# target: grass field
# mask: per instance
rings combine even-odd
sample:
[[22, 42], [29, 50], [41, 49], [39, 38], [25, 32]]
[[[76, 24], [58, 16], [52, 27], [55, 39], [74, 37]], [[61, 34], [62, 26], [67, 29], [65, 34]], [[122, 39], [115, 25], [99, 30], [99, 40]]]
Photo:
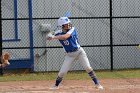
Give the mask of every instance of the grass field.
[[[12, 74], [8, 75], [0, 76], [0, 81], [25, 81], [40, 80], [54, 80], [56, 77], [58, 72], [48, 72], [44, 73], [38, 73], [22, 74]], [[128, 78], [140, 78], [140, 69], [136, 69], [138, 70], [128, 70], [112, 71], [114, 72], [108, 71], [95, 71], [98, 78], [103, 79], [110, 79], [108, 78], [114, 79], [112, 78], [116, 79], [121, 78], [123, 79]], [[80, 71], [76, 72], [68, 72], [68, 73], [65, 77], [64, 79], [69, 80], [85, 80], [90, 79], [88, 75], [85, 71]]]

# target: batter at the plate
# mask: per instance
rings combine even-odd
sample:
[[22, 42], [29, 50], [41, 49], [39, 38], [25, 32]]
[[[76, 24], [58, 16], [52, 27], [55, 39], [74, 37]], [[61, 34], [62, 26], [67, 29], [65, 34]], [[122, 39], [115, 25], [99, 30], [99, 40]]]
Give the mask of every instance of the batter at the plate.
[[62, 30], [60, 30], [56, 31], [54, 37], [53, 35], [49, 36], [50, 37], [46, 39], [48, 40], [52, 40], [56, 39], [59, 40], [63, 47], [66, 53], [66, 55], [62, 66], [60, 70], [56, 79], [55, 85], [50, 88], [51, 89], [58, 89], [58, 87], [62, 80], [64, 76], [69, 70], [71, 68], [72, 64], [76, 58], [77, 59], [79, 60], [81, 64], [84, 68], [93, 81], [95, 85], [95, 87], [99, 89], [103, 89], [103, 87], [102, 87], [97, 79], [96, 75], [91, 66], [90, 65], [89, 61], [86, 54], [84, 50], [80, 45], [78, 41], [78, 37], [75, 27], [72, 27], [72, 25], [70, 19], [67, 17], [60, 17], [58, 20], [58, 26], [62, 27]]

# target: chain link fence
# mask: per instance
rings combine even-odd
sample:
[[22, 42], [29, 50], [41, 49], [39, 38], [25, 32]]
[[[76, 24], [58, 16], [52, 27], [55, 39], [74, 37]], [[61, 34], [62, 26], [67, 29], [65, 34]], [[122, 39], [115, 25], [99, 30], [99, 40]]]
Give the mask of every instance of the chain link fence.
[[[10, 61], [11, 65], [5, 68], [5, 70], [24, 69], [31, 69], [31, 71], [39, 72], [42, 71], [59, 71], [63, 62], [64, 52], [62, 47], [58, 41], [46, 41], [46, 34], [40, 31], [40, 26], [43, 24], [51, 24], [52, 29], [56, 29], [57, 24], [57, 20], [60, 16], [69, 15], [72, 22], [72, 25], [76, 27], [78, 33], [79, 41], [81, 45], [85, 50], [89, 59], [91, 66], [96, 70], [117, 69], [140, 68], [140, 59], [139, 61], [140, 54], [140, 50], [136, 47], [140, 42], [140, 35], [139, 31], [140, 27], [140, 13], [139, 9], [140, 5], [140, 1], [138, 0], [79, 0], [1, 0], [1, 6], [2, 40], [3, 40], [2, 45], [2, 51], [8, 51], [11, 55]], [[78, 63], [80, 62], [75, 62], [70, 70], [83, 70], [83, 67]]]

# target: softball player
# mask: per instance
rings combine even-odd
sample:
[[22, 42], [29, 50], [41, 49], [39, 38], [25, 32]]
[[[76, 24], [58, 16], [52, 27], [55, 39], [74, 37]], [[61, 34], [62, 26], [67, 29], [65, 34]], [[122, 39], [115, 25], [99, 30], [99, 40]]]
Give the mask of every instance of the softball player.
[[71, 68], [72, 64], [76, 58], [77, 59], [80, 60], [81, 65], [82, 65], [89, 75], [95, 84], [95, 87], [99, 89], [103, 89], [103, 88], [99, 83], [99, 82], [96, 77], [96, 75], [91, 66], [90, 65], [89, 61], [86, 54], [84, 50], [80, 45], [78, 41], [78, 38], [76, 30], [74, 27], [72, 27], [71, 21], [67, 18], [69, 17], [60, 17], [58, 20], [58, 26], [61, 26], [62, 28], [62, 30], [59, 30], [55, 32], [55, 36], [50, 36], [50, 37], [46, 39], [48, 40], [52, 40], [56, 39], [59, 40], [63, 47], [66, 53], [66, 54], [63, 65], [62, 66], [58, 74], [58, 77], [56, 79], [55, 85], [49, 89], [59, 89], [59, 87], [58, 87], [64, 76], [68, 71]]

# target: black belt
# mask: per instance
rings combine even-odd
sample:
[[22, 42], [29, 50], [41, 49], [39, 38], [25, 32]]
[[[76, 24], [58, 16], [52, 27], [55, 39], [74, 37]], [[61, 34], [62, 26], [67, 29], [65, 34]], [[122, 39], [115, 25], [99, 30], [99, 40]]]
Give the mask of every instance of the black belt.
[[79, 50], [81, 48], [79, 47], [80, 48], [76, 48], [72, 50], [67, 51], [67, 53], [75, 52]]

